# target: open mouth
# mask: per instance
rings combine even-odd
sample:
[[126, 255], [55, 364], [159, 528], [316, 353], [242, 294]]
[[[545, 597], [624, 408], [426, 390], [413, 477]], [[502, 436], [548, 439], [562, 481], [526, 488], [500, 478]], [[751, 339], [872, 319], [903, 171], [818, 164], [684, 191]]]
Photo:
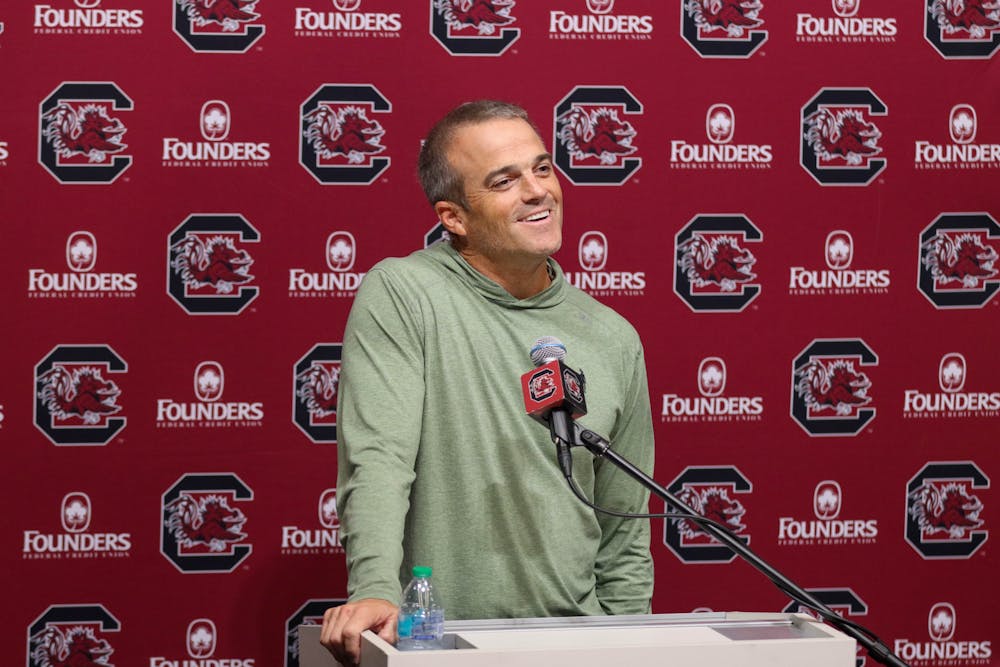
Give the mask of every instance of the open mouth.
[[548, 219], [550, 216], [550, 210], [544, 210], [525, 217], [520, 220], [523, 222], [539, 222]]

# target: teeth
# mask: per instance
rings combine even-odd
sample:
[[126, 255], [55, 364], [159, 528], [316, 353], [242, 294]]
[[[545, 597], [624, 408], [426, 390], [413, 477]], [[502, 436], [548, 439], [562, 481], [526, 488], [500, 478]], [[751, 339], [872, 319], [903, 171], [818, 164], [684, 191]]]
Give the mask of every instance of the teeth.
[[549, 211], [543, 211], [541, 212], [525, 218], [526, 221], [532, 222], [541, 220], [549, 216]]

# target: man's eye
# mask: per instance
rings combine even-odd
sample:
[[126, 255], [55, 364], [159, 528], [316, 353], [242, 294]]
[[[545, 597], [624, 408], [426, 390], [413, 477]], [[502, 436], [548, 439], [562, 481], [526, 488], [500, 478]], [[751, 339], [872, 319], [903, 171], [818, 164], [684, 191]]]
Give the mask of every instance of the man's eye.
[[505, 178], [495, 181], [492, 186], [492, 187], [496, 189], [502, 189], [510, 185], [514, 180], [509, 178]]
[[545, 163], [538, 165], [535, 169], [536, 173], [548, 174], [552, 169], [551, 164]]

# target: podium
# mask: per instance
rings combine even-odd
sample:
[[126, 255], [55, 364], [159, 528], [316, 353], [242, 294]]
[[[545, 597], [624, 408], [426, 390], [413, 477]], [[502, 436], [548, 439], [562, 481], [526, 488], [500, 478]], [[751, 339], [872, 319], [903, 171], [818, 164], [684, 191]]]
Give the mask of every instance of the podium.
[[[369, 630], [362, 635], [361, 667], [494, 667], [512, 665], [519, 667], [605, 667], [609, 665], [683, 667], [729, 666], [756, 667], [854, 667], [857, 649], [855, 640], [804, 614], [721, 612], [659, 615], [456, 621], [445, 622], [444, 650], [400, 652]], [[336, 667], [340, 664], [319, 644], [320, 625], [299, 625], [299, 667]]]

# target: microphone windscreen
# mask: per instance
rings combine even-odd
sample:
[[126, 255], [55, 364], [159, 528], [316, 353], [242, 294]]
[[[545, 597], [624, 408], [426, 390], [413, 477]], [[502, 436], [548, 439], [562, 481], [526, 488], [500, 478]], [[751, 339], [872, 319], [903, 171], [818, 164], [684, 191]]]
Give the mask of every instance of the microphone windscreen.
[[556, 360], [561, 361], [565, 359], [566, 355], [566, 349], [564, 344], [557, 338], [550, 336], [544, 336], [537, 339], [530, 350], [530, 357], [535, 367], [540, 366], [550, 361]]

